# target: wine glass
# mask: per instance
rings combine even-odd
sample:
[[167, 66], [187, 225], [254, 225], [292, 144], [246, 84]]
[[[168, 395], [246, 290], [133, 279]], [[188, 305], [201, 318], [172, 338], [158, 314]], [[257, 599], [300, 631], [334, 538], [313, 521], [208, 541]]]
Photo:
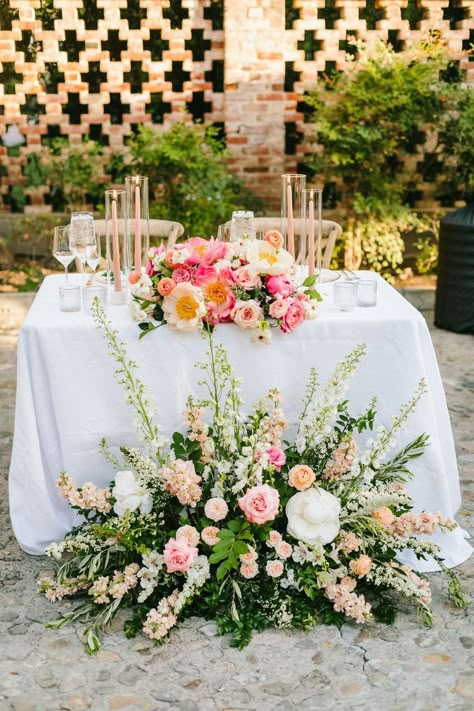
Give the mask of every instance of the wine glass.
[[90, 280], [91, 285], [94, 285], [95, 272], [100, 262], [101, 258], [101, 246], [100, 235], [96, 232], [95, 239], [95, 244], [91, 245], [87, 245], [86, 250], [86, 259], [87, 265], [91, 268], [92, 272], [91, 281]]
[[74, 258], [74, 254], [71, 249], [69, 243], [69, 226], [58, 226], [54, 228], [53, 249], [53, 256], [64, 266], [65, 272], [65, 283], [68, 284], [68, 267]]
[[83, 287], [85, 283], [85, 267], [87, 260], [88, 252], [97, 245], [97, 240], [95, 232], [94, 221], [92, 213], [88, 212], [72, 212], [71, 217], [69, 236], [69, 244], [72, 252], [81, 262], [83, 266]]

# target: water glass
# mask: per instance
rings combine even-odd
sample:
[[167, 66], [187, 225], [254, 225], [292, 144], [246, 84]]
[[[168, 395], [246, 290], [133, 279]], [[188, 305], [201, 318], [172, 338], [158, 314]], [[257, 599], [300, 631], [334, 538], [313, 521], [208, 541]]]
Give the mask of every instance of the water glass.
[[377, 282], [374, 280], [364, 280], [360, 279], [357, 283], [357, 302], [359, 306], [366, 307], [371, 307], [376, 306], [377, 300]]
[[240, 241], [246, 239], [256, 239], [256, 226], [254, 214], [252, 211], [241, 211], [234, 211], [232, 215], [230, 237], [230, 241]]
[[356, 304], [357, 294], [357, 284], [352, 281], [342, 281], [334, 283], [334, 304], [342, 311], [349, 311], [353, 310]]
[[95, 285], [91, 285], [83, 288], [82, 292], [84, 308], [87, 312], [91, 313], [91, 309], [94, 299], [97, 297], [101, 305], [104, 306], [106, 305], [106, 300], [107, 290], [105, 286]]
[[81, 310], [81, 290], [79, 285], [64, 285], [59, 287], [60, 310], [67, 312], [75, 312]]

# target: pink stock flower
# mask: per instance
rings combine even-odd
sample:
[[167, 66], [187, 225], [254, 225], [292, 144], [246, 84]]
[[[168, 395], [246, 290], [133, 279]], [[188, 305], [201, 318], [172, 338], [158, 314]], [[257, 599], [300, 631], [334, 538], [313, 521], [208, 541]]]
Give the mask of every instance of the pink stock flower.
[[305, 310], [302, 302], [295, 299], [291, 303], [282, 320], [281, 330], [285, 333], [295, 330], [305, 319]]
[[278, 512], [279, 504], [279, 494], [277, 490], [267, 484], [265, 484], [249, 488], [244, 496], [237, 500], [240, 508], [244, 513], [248, 521], [261, 525], [274, 519]]
[[188, 541], [184, 538], [175, 539], [171, 538], [166, 544], [163, 553], [168, 573], [179, 572], [186, 572], [192, 565], [198, 553], [198, 549], [189, 545]]
[[173, 268], [172, 279], [175, 284], [187, 282], [191, 281], [194, 273], [192, 267], [187, 264], [180, 264]]
[[280, 319], [285, 315], [288, 310], [291, 300], [282, 299], [278, 299], [270, 304], [269, 313], [272, 318]]
[[269, 458], [270, 464], [274, 465], [277, 472], [279, 472], [286, 461], [286, 457], [284, 453], [281, 448], [276, 446], [272, 446], [266, 452]]
[[269, 293], [273, 296], [279, 295], [282, 299], [289, 297], [295, 291], [295, 287], [288, 275], [284, 274], [273, 276], [271, 276], [266, 279], [266, 286]]

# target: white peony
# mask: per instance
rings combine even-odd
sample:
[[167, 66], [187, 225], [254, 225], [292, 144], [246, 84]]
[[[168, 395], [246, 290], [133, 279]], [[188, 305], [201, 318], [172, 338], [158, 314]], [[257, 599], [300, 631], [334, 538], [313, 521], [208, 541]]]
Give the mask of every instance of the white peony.
[[263, 240], [252, 240], [248, 242], [246, 252], [246, 258], [248, 262], [248, 269], [254, 273], [265, 275], [279, 275], [289, 272], [294, 262], [294, 259], [289, 252], [283, 249], [277, 250], [267, 242]]
[[322, 489], [311, 488], [297, 493], [291, 497], [286, 506], [286, 513], [288, 521], [287, 532], [296, 539], [310, 545], [324, 545], [334, 540], [340, 530], [339, 516], [341, 507], [339, 499], [330, 493]]
[[115, 478], [115, 484], [111, 493], [115, 499], [114, 511], [118, 516], [122, 516], [126, 513], [138, 510], [143, 514], [151, 513], [152, 507], [152, 497], [148, 491], [135, 477], [132, 471], [119, 471]]

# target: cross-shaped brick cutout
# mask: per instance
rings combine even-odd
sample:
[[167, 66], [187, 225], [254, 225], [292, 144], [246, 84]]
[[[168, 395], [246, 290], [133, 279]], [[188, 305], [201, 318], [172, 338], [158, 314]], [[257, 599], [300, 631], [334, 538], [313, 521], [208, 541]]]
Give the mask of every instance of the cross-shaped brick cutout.
[[80, 20], [84, 20], [86, 30], [98, 30], [98, 23], [99, 19], [104, 19], [104, 10], [97, 7], [97, 0], [82, 0], [83, 6], [82, 8], [78, 8], [78, 17]]
[[63, 108], [63, 114], [69, 114], [69, 123], [72, 124], [77, 125], [81, 123], [81, 115], [88, 113], [88, 106], [80, 103], [80, 97], [79, 93], [68, 93], [68, 99], [67, 103]]
[[301, 72], [295, 71], [293, 68], [295, 63], [288, 61], [285, 62], [285, 66], [284, 91], [289, 92], [294, 92], [294, 83], [300, 81]]
[[19, 12], [17, 8], [11, 8], [9, 0], [0, 0], [0, 29], [3, 31], [12, 31], [12, 20], [18, 20]]
[[129, 104], [122, 104], [121, 99], [119, 93], [110, 93], [110, 101], [108, 104], [104, 104], [104, 113], [110, 114], [112, 124], [122, 124], [123, 120], [123, 115], [130, 112], [130, 108]]
[[326, 0], [324, 8], [318, 8], [318, 19], [324, 19], [325, 23], [325, 29], [334, 29], [334, 21], [341, 19], [342, 11], [340, 8], [336, 7], [336, 0]]
[[79, 53], [85, 49], [85, 42], [77, 39], [76, 30], [65, 30], [65, 40], [59, 42], [59, 47], [60, 51], [67, 51], [68, 61], [71, 62], [79, 62], [80, 58]]
[[120, 15], [122, 19], [126, 19], [128, 22], [128, 26], [130, 30], [141, 29], [141, 20], [146, 18], [146, 9], [140, 6], [140, 0], [127, 0], [127, 8], [120, 10]]
[[298, 41], [297, 46], [299, 50], [304, 50], [305, 54], [305, 60], [310, 61], [314, 60], [314, 54], [321, 49], [322, 41], [316, 38], [316, 31], [312, 30], [305, 30], [304, 37], [304, 41]]
[[339, 40], [339, 50], [343, 51], [347, 54], [356, 57], [358, 53], [357, 47], [354, 43], [354, 39], [357, 39], [358, 32], [355, 30], [346, 29], [346, 39], [343, 40]]
[[189, 112], [192, 116], [195, 121], [200, 121], [204, 122], [205, 114], [212, 111], [212, 102], [204, 102], [204, 92], [193, 92], [192, 99], [190, 102], [186, 102], [186, 106]]
[[17, 52], [23, 52], [25, 62], [36, 62], [37, 52], [42, 50], [42, 43], [36, 40], [31, 30], [23, 30], [21, 34], [22, 36], [21, 40], [16, 40], [15, 47]]
[[165, 102], [163, 100], [163, 95], [160, 93], [152, 93], [150, 102], [147, 105], [147, 112], [152, 116], [152, 122], [158, 124], [163, 124], [164, 120], [164, 115], [171, 113], [172, 109], [171, 103]]
[[213, 30], [223, 30], [224, 26], [224, 0], [212, 0], [209, 6], [204, 8], [203, 15], [204, 19], [211, 20]]
[[359, 18], [366, 21], [366, 25], [368, 30], [375, 30], [377, 23], [384, 18], [384, 12], [383, 8], [377, 7], [377, 0], [365, 0], [365, 7], [360, 8], [359, 13]]
[[162, 8], [162, 15], [164, 19], [169, 19], [170, 21], [171, 29], [181, 29], [183, 20], [189, 18], [189, 11], [187, 8], [183, 8], [181, 0], [169, 0], [169, 8]]
[[463, 41], [462, 47], [463, 51], [468, 52], [468, 62], [474, 62], [474, 28], [469, 33], [469, 38]]
[[45, 91], [49, 94], [58, 94], [58, 83], [64, 83], [64, 73], [59, 71], [57, 63], [47, 62], [45, 64], [45, 71], [40, 80], [44, 85]]
[[25, 94], [25, 104], [21, 105], [20, 110], [22, 114], [27, 116], [29, 122], [38, 123], [38, 118], [40, 114], [45, 114], [45, 104], [39, 104], [37, 94]]
[[457, 23], [466, 18], [468, 11], [467, 7], [458, 7], [458, 0], [449, 0], [449, 6], [443, 8], [443, 20], [449, 20], [449, 25], [451, 30], [456, 29]]
[[211, 49], [211, 41], [207, 39], [204, 39], [204, 29], [193, 29], [191, 32], [191, 39], [185, 41], [185, 49], [192, 52], [193, 61], [204, 61], [205, 57], [205, 51]]
[[108, 41], [101, 41], [101, 46], [102, 50], [109, 51], [109, 56], [111, 61], [121, 61], [121, 52], [126, 51], [128, 44], [127, 40], [119, 40], [119, 30], [108, 30]]
[[143, 49], [146, 51], [150, 51], [152, 61], [163, 61], [163, 51], [168, 50], [169, 48], [169, 41], [162, 39], [161, 30], [157, 29], [150, 29], [150, 38], [143, 41]]
[[2, 71], [0, 71], [0, 84], [3, 84], [5, 94], [15, 94], [16, 83], [21, 83], [23, 79], [23, 75], [16, 72], [14, 62], [2, 62]]
[[41, 0], [39, 7], [35, 7], [35, 19], [41, 21], [42, 29], [44, 31], [55, 31], [55, 20], [62, 20], [62, 9], [55, 6], [52, 0], [45, 2], [45, 0]]
[[172, 62], [172, 68], [170, 72], [165, 72], [165, 81], [171, 82], [173, 91], [178, 92], [183, 92], [183, 84], [190, 79], [190, 72], [183, 70], [183, 62]]
[[224, 60], [213, 60], [211, 70], [205, 71], [205, 78], [206, 82], [211, 82], [213, 86], [213, 93], [220, 93], [224, 91]]
[[409, 22], [410, 29], [417, 29], [418, 23], [422, 20], [424, 12], [423, 7], [420, 6], [420, 0], [408, 0], [407, 6], [401, 9], [401, 16], [403, 20], [408, 20]]
[[292, 30], [295, 21], [300, 19], [301, 8], [295, 8], [293, 0], [285, 0], [285, 30]]
[[149, 75], [148, 73], [142, 70], [142, 61], [132, 61], [130, 71], [124, 73], [124, 81], [130, 83], [130, 91], [133, 93], [142, 93], [142, 84], [148, 81]]
[[81, 75], [81, 79], [87, 82], [89, 87], [89, 93], [94, 94], [100, 93], [100, 87], [101, 83], [105, 83], [107, 80], [107, 73], [100, 71], [100, 61], [88, 61], [88, 71], [86, 75]]
[[394, 51], [398, 53], [399, 52], [403, 51], [404, 45], [403, 40], [399, 39], [400, 35], [400, 30], [388, 30], [388, 34], [387, 39], [388, 43], [392, 46]]

